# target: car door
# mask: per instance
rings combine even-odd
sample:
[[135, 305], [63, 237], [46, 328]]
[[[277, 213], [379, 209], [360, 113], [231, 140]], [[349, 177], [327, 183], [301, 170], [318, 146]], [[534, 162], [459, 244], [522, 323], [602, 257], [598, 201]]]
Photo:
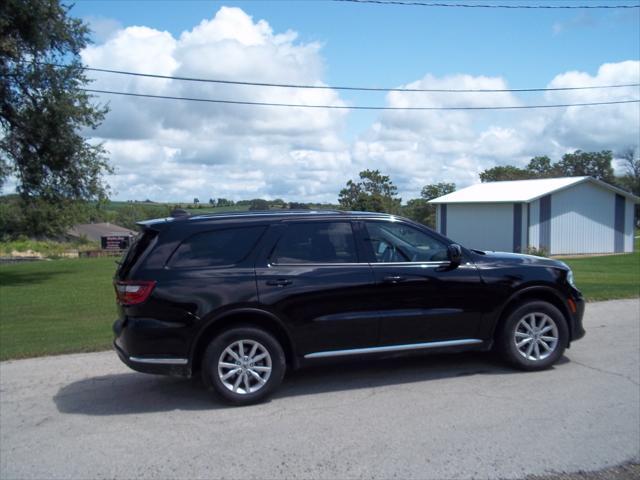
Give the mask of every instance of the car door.
[[285, 321], [300, 355], [322, 356], [327, 352], [376, 346], [378, 341], [378, 320], [371, 304], [371, 298], [375, 284], [373, 274], [367, 262], [359, 263], [357, 250], [351, 222], [342, 220], [284, 221], [274, 243], [256, 267], [256, 275], [260, 302], [272, 309]]
[[475, 339], [482, 318], [481, 307], [482, 294], [481, 279], [474, 264], [463, 259], [457, 267], [448, 262], [448, 240], [429, 231], [402, 221], [378, 220], [362, 221], [363, 243], [368, 253], [376, 284], [375, 297], [380, 313], [380, 345], [398, 345], [460, 339]]

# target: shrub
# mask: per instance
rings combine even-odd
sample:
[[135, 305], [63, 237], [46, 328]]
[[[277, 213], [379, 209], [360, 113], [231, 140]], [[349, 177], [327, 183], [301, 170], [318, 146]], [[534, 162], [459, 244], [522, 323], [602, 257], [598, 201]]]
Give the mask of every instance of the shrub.
[[548, 257], [549, 255], [548, 249], [544, 247], [527, 246], [525, 254], [526, 253], [532, 255], [543, 257]]

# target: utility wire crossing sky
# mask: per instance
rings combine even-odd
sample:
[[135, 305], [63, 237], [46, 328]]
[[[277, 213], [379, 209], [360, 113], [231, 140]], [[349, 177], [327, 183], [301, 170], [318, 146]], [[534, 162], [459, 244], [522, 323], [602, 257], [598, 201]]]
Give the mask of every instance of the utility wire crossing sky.
[[458, 3], [444, 3], [422, 2], [387, 0], [331, 0], [336, 2], [385, 5], [411, 6], [430, 7], [473, 8], [519, 9], [563, 9], [567, 10], [574, 9], [623, 9], [640, 8], [640, 4], [634, 5], [606, 5], [602, 4], [590, 5], [562, 5], [558, 4], [548, 5], [540, 4], [536, 5], [516, 4], [512, 5], [508, 4], [480, 4]]
[[[211, 79], [174, 76], [153, 74], [118, 70], [83, 66], [83, 70], [90, 71], [142, 77], [197, 82], [255, 86], [286, 88], [315, 89], [341, 90], [362, 91], [395, 92], [431, 92], [436, 93], [440, 92], [445, 93], [486, 93], [509, 92], [536, 92], [559, 91], [585, 90], [636, 87], [640, 86], [640, 83], [632, 83], [609, 85], [601, 85], [566, 87], [548, 88], [527, 88], [505, 89], [444, 89], [422, 88], [399, 88], [344, 86], [314, 85], [291, 84], [281, 83], [268, 83], [247, 81]], [[64, 67], [64, 65], [50, 64], [56, 67]]]
[[278, 103], [215, 99], [211, 99], [157, 95], [115, 91], [83, 88], [82, 90], [91, 93], [109, 94], [125, 96], [197, 102], [244, 105], [280, 107], [305, 108], [332, 109], [359, 110], [366, 110], [427, 111], [496, 110], [507, 110], [574, 107], [608, 105], [635, 103], [640, 103], [640, 99], [615, 101], [575, 103], [571, 104], [527, 105], [501, 106], [471, 106], [449, 107], [422, 106], [406, 107], [378, 106], [321, 105], [307, 104], [296, 104]]

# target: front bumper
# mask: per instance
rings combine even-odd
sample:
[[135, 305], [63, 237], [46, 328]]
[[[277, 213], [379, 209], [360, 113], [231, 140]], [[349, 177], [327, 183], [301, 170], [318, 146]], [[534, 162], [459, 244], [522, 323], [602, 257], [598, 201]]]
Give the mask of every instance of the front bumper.
[[583, 325], [583, 319], [585, 308], [585, 302], [584, 298], [580, 295], [579, 297], [573, 298], [573, 300], [576, 306], [576, 312], [572, 314], [571, 341], [579, 340], [585, 336], [586, 332]]

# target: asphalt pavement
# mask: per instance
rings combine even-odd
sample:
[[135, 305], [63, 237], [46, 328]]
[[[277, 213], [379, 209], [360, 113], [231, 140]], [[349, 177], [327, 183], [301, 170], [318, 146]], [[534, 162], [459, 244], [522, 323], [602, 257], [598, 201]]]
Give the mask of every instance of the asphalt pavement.
[[278, 394], [267, 404], [240, 408], [228, 407], [218, 402], [198, 381], [146, 375], [129, 371], [112, 352], [57, 356], [0, 363], [0, 479], [37, 478], [340, 478], [521, 478], [532, 475], [600, 469], [640, 459], [640, 301], [636, 299], [587, 304], [585, 323], [588, 336], [574, 344], [554, 368], [543, 372], [525, 373], [512, 370], [489, 354], [464, 354], [393, 358], [303, 369], [288, 376]]

